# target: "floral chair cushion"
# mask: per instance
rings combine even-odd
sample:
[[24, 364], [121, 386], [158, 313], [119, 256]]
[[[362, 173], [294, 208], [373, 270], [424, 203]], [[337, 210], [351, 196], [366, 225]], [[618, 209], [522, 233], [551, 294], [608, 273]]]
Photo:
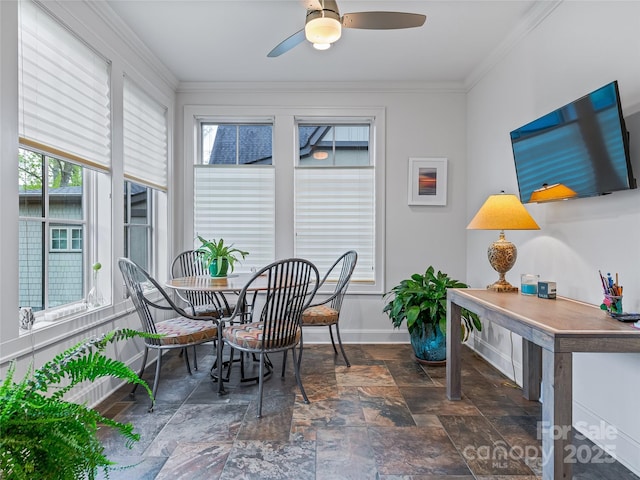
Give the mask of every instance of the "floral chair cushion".
[[339, 312], [327, 305], [319, 305], [317, 306], [309, 307], [302, 313], [302, 325], [330, 325], [338, 322]]
[[194, 320], [182, 317], [175, 318], [156, 323], [156, 329], [159, 334], [166, 334], [159, 340], [162, 345], [184, 345], [217, 339], [217, 326], [208, 321], [202, 320]]
[[220, 312], [217, 306], [210, 304], [204, 304], [202, 305], [195, 305], [191, 307], [185, 309], [189, 314], [192, 307], [195, 316], [207, 316], [215, 318], [220, 318]]
[[[225, 340], [234, 345], [245, 348], [259, 350], [263, 348], [264, 330], [263, 322], [254, 322], [245, 324], [232, 325], [225, 328], [222, 334]], [[302, 334], [299, 327], [294, 335], [284, 339], [284, 342], [289, 345], [296, 345], [299, 341]], [[266, 349], [270, 348], [267, 344]]]

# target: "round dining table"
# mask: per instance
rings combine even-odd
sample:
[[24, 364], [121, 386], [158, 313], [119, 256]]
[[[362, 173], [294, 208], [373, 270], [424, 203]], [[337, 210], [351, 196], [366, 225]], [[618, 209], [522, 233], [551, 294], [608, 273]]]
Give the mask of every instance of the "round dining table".
[[[255, 274], [251, 273], [239, 273], [223, 277], [213, 277], [206, 275], [182, 277], [178, 277], [171, 279], [166, 282], [166, 286], [172, 289], [184, 291], [198, 291], [222, 293], [232, 293], [239, 292]], [[248, 291], [255, 291], [266, 290], [268, 286], [266, 275], [262, 275], [255, 280], [248, 289]]]
[[[231, 274], [225, 277], [213, 277], [209, 275], [178, 277], [168, 280], [165, 284], [168, 288], [181, 291], [189, 291], [212, 292], [224, 295], [225, 293], [232, 294], [240, 292], [254, 276], [254, 273], [240, 273], [236, 274]], [[247, 292], [253, 292], [253, 297], [249, 303], [245, 299], [244, 312], [239, 316], [242, 322], [252, 321], [251, 319], [257, 295], [260, 291], [268, 289], [268, 280], [267, 275], [261, 275], [255, 279], [247, 289]], [[244, 365], [241, 368], [241, 382], [250, 382], [257, 381], [258, 377], [245, 377], [244, 370]], [[266, 355], [265, 362], [267, 369], [265, 377], [271, 376], [272, 368], [272, 364]], [[232, 353], [231, 359], [223, 364], [228, 367], [234, 362]], [[227, 382], [229, 378], [230, 369], [227, 368], [227, 377], [222, 379]], [[237, 361], [242, 361], [242, 354]], [[215, 370], [215, 363], [211, 370]]]

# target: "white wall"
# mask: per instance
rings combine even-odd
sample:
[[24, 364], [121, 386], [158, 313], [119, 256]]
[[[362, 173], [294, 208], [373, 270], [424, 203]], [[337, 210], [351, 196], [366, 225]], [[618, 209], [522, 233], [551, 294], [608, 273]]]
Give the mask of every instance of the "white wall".
[[[465, 192], [466, 188], [465, 109], [465, 94], [461, 88], [431, 90], [404, 85], [332, 85], [329, 90], [326, 85], [184, 85], [180, 87], [176, 102], [176, 131], [182, 132], [182, 113], [184, 105], [202, 105], [322, 107], [384, 107], [386, 114], [386, 186], [385, 264], [386, 275], [385, 284], [378, 294], [348, 295], [341, 318], [341, 335], [344, 342], [409, 342], [406, 328], [394, 330], [389, 319], [382, 311], [384, 304], [381, 293], [416, 272], [423, 272], [431, 264], [461, 280], [465, 277], [465, 239], [464, 230], [466, 218]], [[408, 161], [409, 157], [448, 157], [448, 201], [446, 206], [407, 206]], [[194, 233], [184, 231], [179, 223], [192, 216], [187, 199], [193, 196], [192, 185], [181, 176], [175, 175], [174, 180], [175, 191], [183, 195], [182, 199], [176, 199], [176, 248], [186, 247]], [[184, 138], [178, 133], [175, 154], [175, 172], [192, 168], [193, 160], [184, 156]], [[328, 329], [310, 329], [305, 332], [305, 342], [329, 342]]]
[[[509, 137], [510, 131], [613, 80], [618, 80], [625, 115], [637, 112], [640, 99], [640, 2], [569, 2], [565, 1], [473, 86], [468, 95], [467, 117], [468, 179], [467, 220], [471, 219], [488, 195], [502, 191], [517, 193], [517, 184]], [[519, 273], [538, 273], [544, 279], [557, 281], [558, 294], [598, 305], [602, 299], [598, 270], [618, 272], [625, 295], [623, 304], [626, 311], [640, 311], [640, 189], [594, 198], [527, 206], [542, 230], [533, 232], [507, 232], [507, 237], [518, 246], [518, 261], [507, 277], [517, 285]], [[614, 454], [636, 472], [640, 472], [640, 416], [636, 415], [640, 391], [640, 354], [580, 354], [574, 356], [574, 423], [585, 421], [592, 425], [602, 421], [618, 429]], [[467, 236], [467, 276], [470, 283], [480, 285], [491, 283], [497, 276], [488, 263], [485, 252], [488, 246], [497, 236], [498, 232], [468, 231]], [[475, 344], [479, 351], [511, 376], [510, 342], [509, 333], [497, 327], [489, 326]], [[514, 340], [516, 363], [520, 369], [520, 338]], [[635, 176], [640, 179], [640, 169], [636, 167]], [[640, 141], [640, 130], [634, 140]]]

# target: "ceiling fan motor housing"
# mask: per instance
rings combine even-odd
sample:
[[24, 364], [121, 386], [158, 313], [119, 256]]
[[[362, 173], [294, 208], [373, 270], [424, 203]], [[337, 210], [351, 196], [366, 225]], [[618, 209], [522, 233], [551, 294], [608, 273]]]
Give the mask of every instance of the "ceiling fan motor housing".
[[341, 21], [336, 2], [325, 2], [321, 10], [317, 10], [308, 9], [305, 26], [305, 36], [308, 41], [315, 44], [330, 44], [338, 40], [341, 35]]

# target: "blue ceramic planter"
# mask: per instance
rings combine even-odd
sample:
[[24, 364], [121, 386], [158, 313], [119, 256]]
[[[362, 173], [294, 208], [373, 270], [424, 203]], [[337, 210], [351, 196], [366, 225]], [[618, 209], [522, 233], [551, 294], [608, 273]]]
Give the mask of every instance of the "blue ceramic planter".
[[446, 360], [446, 336], [437, 327], [434, 329], [429, 327], [424, 329], [420, 334], [416, 333], [417, 329], [410, 335], [411, 343], [415, 354], [418, 360], [422, 360], [428, 362], [442, 362]]

